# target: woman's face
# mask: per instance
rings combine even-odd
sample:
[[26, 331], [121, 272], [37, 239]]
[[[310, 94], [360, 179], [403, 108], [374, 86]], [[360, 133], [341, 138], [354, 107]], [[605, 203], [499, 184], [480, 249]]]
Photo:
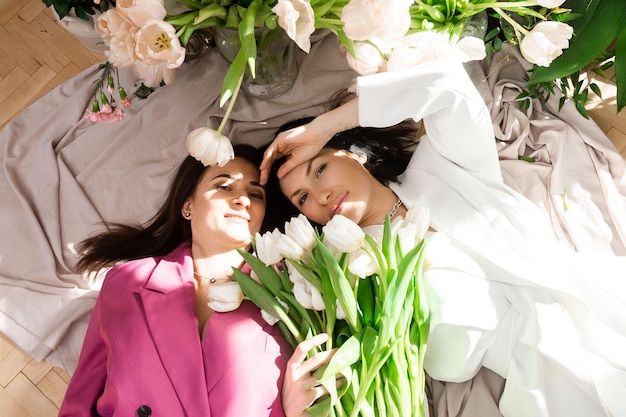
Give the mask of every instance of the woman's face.
[[192, 197], [183, 204], [183, 214], [190, 211], [193, 242], [201, 242], [203, 246], [210, 245], [225, 245], [225, 249], [246, 247], [250, 242], [250, 236], [259, 231], [265, 214], [265, 190], [259, 183], [259, 171], [257, 167], [243, 158], [235, 158], [222, 167], [214, 166], [208, 168], [204, 173]]
[[349, 152], [329, 148], [325, 148], [314, 158], [296, 167], [280, 180], [281, 189], [290, 201], [309, 219], [320, 224], [326, 224], [335, 214], [342, 214], [358, 224], [364, 217], [373, 192], [373, 184], [375, 180], [363, 166], [364, 160]]

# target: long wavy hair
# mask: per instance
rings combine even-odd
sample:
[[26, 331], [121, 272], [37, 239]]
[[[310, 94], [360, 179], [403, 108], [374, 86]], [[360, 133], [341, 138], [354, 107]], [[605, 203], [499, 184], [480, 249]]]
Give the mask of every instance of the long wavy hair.
[[[180, 165], [170, 186], [165, 200], [152, 219], [142, 225], [131, 225], [116, 223], [105, 224], [107, 230], [81, 242], [77, 247], [81, 256], [75, 267], [76, 271], [80, 273], [97, 270], [124, 261], [168, 254], [182, 243], [190, 239], [192, 234], [190, 222], [183, 218], [181, 211], [183, 204], [195, 191], [207, 167], [191, 156], [187, 156]], [[269, 230], [279, 226], [295, 212], [290, 204], [280, 203], [285, 201], [276, 180], [266, 184], [266, 215], [260, 231]], [[262, 158], [262, 150], [248, 145], [234, 145], [235, 155], [244, 159], [258, 167]]]

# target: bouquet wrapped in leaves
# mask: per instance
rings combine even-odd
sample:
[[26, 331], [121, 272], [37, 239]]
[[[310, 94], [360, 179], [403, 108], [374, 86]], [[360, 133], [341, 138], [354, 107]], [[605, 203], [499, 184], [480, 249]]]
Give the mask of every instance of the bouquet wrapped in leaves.
[[311, 416], [427, 416], [425, 396], [423, 361], [429, 332], [429, 311], [422, 284], [425, 245], [424, 236], [428, 229], [429, 215], [426, 209], [416, 208], [391, 223], [388, 216], [378, 236], [365, 234], [357, 224], [338, 214], [318, 233], [304, 216], [295, 217], [285, 224], [285, 234], [275, 230], [264, 235], [257, 234], [254, 240], [255, 254], [241, 251], [253, 271], [251, 277], [235, 269], [235, 278], [246, 296], [261, 308], [266, 320], [279, 326], [293, 346], [315, 334], [326, 333], [330, 336], [324, 349], [338, 348], [329, 363], [316, 371], [315, 375], [330, 393], [306, 410]]

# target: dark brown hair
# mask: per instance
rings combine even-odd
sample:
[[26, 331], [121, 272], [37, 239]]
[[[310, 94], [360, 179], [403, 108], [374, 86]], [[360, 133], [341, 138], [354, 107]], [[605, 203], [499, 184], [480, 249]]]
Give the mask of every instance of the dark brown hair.
[[[113, 265], [118, 262], [154, 256], [166, 255], [192, 236], [190, 222], [183, 218], [181, 211], [183, 204], [194, 192], [204, 173], [207, 168], [200, 162], [191, 156], [187, 156], [180, 165], [167, 193], [165, 200], [152, 219], [143, 225], [135, 226], [117, 223], [105, 224], [107, 230], [81, 242], [78, 246], [81, 257], [74, 268], [79, 272], [93, 271]], [[261, 230], [269, 230], [287, 219], [287, 213], [294, 211], [287, 204], [282, 210], [279, 204], [282, 194], [276, 185], [266, 186], [266, 213], [271, 211], [271, 215], [266, 215]], [[262, 151], [251, 146], [242, 144], [234, 146], [235, 155], [249, 161], [258, 168], [262, 157]]]

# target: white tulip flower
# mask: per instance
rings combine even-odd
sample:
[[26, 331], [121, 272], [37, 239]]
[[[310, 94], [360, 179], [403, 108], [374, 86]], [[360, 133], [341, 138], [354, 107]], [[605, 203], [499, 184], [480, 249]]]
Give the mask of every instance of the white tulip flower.
[[[265, 310], [261, 310], [261, 315], [264, 320], [270, 325], [272, 326], [276, 324], [280, 319], [272, 315], [266, 311]], [[288, 312], [289, 308], [288, 304], [276, 297], [276, 299], [286, 312]]]
[[341, 252], [348, 253], [355, 251], [363, 246], [365, 239], [365, 235], [361, 228], [353, 221], [342, 215], [336, 215], [323, 227], [324, 237], [324, 243], [333, 248]]
[[294, 240], [286, 234], [281, 234], [279, 239], [276, 242], [277, 249], [282, 256], [286, 258], [297, 260], [301, 260], [304, 255], [304, 251], [302, 247]]
[[229, 281], [225, 283], [217, 285], [210, 285], [208, 289], [208, 306], [213, 310], [217, 312], [228, 312], [237, 309], [243, 300], [244, 296], [242, 291], [238, 283], [234, 281]]
[[357, 249], [357, 250], [349, 254], [348, 263], [348, 270], [353, 274], [361, 278], [365, 278], [369, 276], [379, 272], [379, 269], [377, 264], [370, 254], [366, 250], [362, 249]]
[[266, 232], [262, 235], [257, 232], [255, 236], [256, 248], [257, 257], [266, 265], [268, 266], [276, 264], [281, 261], [282, 257], [278, 247], [278, 241], [281, 239], [282, 235], [278, 229], [275, 229], [271, 232]]
[[315, 19], [314, 12], [309, 0], [278, 0], [278, 3], [271, 9], [278, 17], [278, 24], [284, 29], [287, 34], [304, 52], [309, 53], [311, 45], [310, 37], [315, 30]]
[[569, 40], [574, 32], [572, 27], [564, 23], [553, 21], [539, 22], [522, 40], [520, 45], [520, 49], [525, 59], [534, 64], [541, 66], [547, 67], [554, 59], [562, 54], [563, 50], [569, 47]]
[[221, 167], [234, 158], [234, 151], [230, 140], [215, 130], [207, 127], [201, 127], [190, 132], [186, 139], [186, 146], [190, 155], [198, 160], [205, 166], [217, 165]]
[[285, 234], [288, 236], [301, 246], [304, 250], [309, 251], [315, 247], [317, 243], [315, 230], [306, 217], [301, 213], [298, 217], [293, 217], [290, 221], [285, 223]]

